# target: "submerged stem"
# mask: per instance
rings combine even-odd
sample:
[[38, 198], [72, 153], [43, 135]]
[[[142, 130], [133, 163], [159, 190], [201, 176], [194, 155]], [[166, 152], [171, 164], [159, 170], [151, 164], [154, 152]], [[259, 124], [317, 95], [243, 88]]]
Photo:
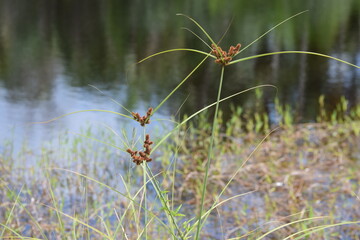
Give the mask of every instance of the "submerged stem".
[[221, 95], [221, 91], [223, 83], [223, 79], [225, 66], [222, 66], [221, 71], [220, 81], [219, 83], [218, 94], [216, 103], [215, 112], [212, 129], [209, 148], [208, 152], [208, 156], [206, 165], [204, 178], [202, 192], [200, 208], [200, 210], [198, 218], [198, 223], [196, 235], [195, 239], [198, 240], [199, 238], [200, 233], [201, 229], [202, 212], [203, 212], [205, 198], [207, 182], [208, 180], [208, 174], [210, 166], [211, 159], [213, 154], [213, 147], [214, 141], [217, 125], [217, 118], [220, 100]]

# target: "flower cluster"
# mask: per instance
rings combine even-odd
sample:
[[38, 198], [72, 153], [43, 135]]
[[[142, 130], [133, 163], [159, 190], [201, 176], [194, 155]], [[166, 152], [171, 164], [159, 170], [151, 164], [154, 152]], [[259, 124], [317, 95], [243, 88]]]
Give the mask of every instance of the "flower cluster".
[[152, 114], [153, 110], [153, 108], [149, 108], [146, 115], [141, 117], [139, 113], [135, 113], [133, 112], [131, 113], [135, 120], [141, 124], [141, 126], [145, 126], [143, 125], [151, 123], [150, 122], [150, 118]]
[[238, 53], [241, 46], [241, 44], [239, 43], [234, 47], [235, 46], [231, 46], [227, 52], [221, 49], [221, 47], [213, 44], [211, 45], [212, 49], [212, 52], [211, 52], [217, 59], [214, 61], [217, 63], [223, 65], [227, 65], [237, 53]]
[[130, 149], [127, 149], [127, 151], [131, 156], [133, 160], [133, 162], [139, 165], [143, 162], [148, 162], [152, 161], [152, 158], [149, 157], [151, 152], [151, 148], [150, 145], [154, 144], [152, 143], [154, 142], [150, 141], [150, 137], [148, 133], [145, 138], [144, 144], [143, 146], [145, 149], [145, 151], [134, 151]]

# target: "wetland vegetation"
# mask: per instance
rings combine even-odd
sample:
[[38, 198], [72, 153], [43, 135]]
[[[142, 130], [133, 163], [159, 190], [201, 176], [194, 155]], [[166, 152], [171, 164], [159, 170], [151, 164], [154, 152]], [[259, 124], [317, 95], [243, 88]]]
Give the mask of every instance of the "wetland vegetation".
[[[293, 103], [283, 103], [281, 92], [284, 88], [274, 86], [271, 81], [261, 85], [236, 91], [226, 95], [222, 92], [223, 86], [231, 84], [235, 72], [231, 65], [239, 65], [258, 58], [285, 55], [312, 56], [321, 57], [324, 61], [335, 62], [351, 68], [335, 72], [350, 73], [350, 77], [343, 76], [355, 86], [359, 67], [355, 58], [331, 56], [306, 49], [281, 51], [276, 47], [264, 52], [253, 51], [249, 57], [244, 57], [240, 54], [268, 35], [280, 26], [284, 26], [304, 13], [300, 13], [283, 18], [271, 27], [243, 45], [232, 42], [228, 51], [224, 51], [229, 40], [221, 42], [214, 41], [230, 34], [234, 25], [210, 35], [197, 21], [183, 14], [178, 14], [193, 25], [190, 32], [208, 50], [179, 48], [156, 53], [139, 61], [140, 65], [127, 66], [129, 79], [133, 79], [144, 62], [155, 57], [164, 59], [151, 62], [164, 68], [171, 63], [165, 56], [158, 55], [175, 51], [189, 51], [203, 56], [202, 60], [191, 60], [195, 67], [185, 69], [179, 64], [173, 78], [182, 75], [167, 95], [161, 96], [162, 101], [148, 101], [147, 111], [131, 109], [128, 101], [122, 102], [108, 98], [122, 110], [86, 109], [62, 115], [45, 122], [35, 124], [44, 125], [75, 114], [80, 115], [89, 111], [115, 115], [130, 124], [117, 129], [104, 123], [102, 130], [88, 127], [77, 133], [66, 131], [34, 150], [25, 143], [17, 151], [13, 139], [2, 144], [0, 156], [0, 237], [8, 239], [255, 239], [358, 239], [360, 230], [359, 208], [360, 198], [360, 176], [358, 171], [360, 159], [360, 105], [342, 95], [329, 109], [329, 95], [319, 95], [313, 107], [318, 113], [306, 121], [305, 113], [304, 84], [300, 93], [299, 108], [293, 108]], [[178, 89], [197, 77], [196, 73], [203, 65], [211, 69], [206, 72], [218, 82], [207, 82], [206, 93], [211, 91], [216, 100], [195, 111], [188, 111], [165, 121], [158, 110], [167, 104]], [[147, 76], [147, 84], [137, 90], [144, 99], [150, 99], [156, 84]], [[247, 106], [227, 102], [239, 95], [253, 95]], [[210, 8], [216, 14], [219, 2], [211, 1]], [[180, 105], [169, 104], [174, 113], [182, 109]], [[282, 70], [274, 63], [273, 72], [280, 74]], [[269, 98], [273, 97], [270, 111], [265, 103]], [[128, 89], [127, 98], [131, 100], [136, 95]], [[218, 27], [219, 17], [208, 28]], [[342, 8], [342, 13], [348, 12], [352, 17], [350, 8]], [[359, 7], [355, 2], [348, 0], [349, 6]], [[7, 68], [4, 77], [13, 72]], [[351, 45], [345, 52], [358, 47]], [[301, 73], [299, 79], [307, 79]], [[103, 94], [101, 89], [92, 87]]]
[[[324, 219], [295, 223], [272, 233], [266, 239], [282, 239], [298, 231], [312, 229], [316, 226], [358, 221], [360, 216], [359, 199], [360, 174], [358, 170], [360, 162], [360, 106], [348, 115], [336, 114], [340, 119], [319, 118], [317, 123], [296, 124], [283, 120], [277, 130], [263, 142], [256, 152], [252, 153], [268, 130], [267, 123], [255, 114], [245, 114], [242, 109], [234, 107], [229, 121], [223, 121], [221, 111], [218, 120], [221, 126], [215, 136], [215, 157], [209, 170], [209, 184], [204, 205], [209, 206], [234, 173], [234, 168], [239, 170], [232, 183], [225, 192], [222, 199], [230, 198], [239, 194], [250, 193], [219, 206], [210, 216], [203, 230], [202, 239], [255, 239], [271, 229], [306, 217], [328, 216]], [[93, 140], [94, 136], [90, 128], [83, 130], [82, 135], [69, 137], [69, 133], [65, 133], [51, 143], [44, 144], [41, 153], [34, 153], [25, 147], [13, 160], [11, 142], [4, 148], [0, 158], [1, 184], [2, 188], [0, 214], [3, 226], [2, 236], [15, 236], [14, 231], [24, 236], [53, 239], [83, 239], [100, 237], [87, 224], [109, 235], [117, 231], [116, 239], [136, 239], [144, 229], [143, 209], [139, 205], [144, 199], [141, 167], [135, 165], [129, 156]], [[182, 224], [188, 221], [198, 209], [200, 197], [211, 127], [207, 120], [209, 114], [205, 113], [180, 129], [160, 150], [155, 152], [150, 166], [164, 191], [168, 191], [169, 199], [174, 208], [181, 206], [177, 217]], [[167, 231], [152, 214], [164, 221], [165, 217], [155, 190], [148, 183], [147, 196], [147, 209], [151, 209], [147, 233], [149, 239], [167, 239]], [[350, 224], [314, 233], [307, 239], [357, 239], [360, 225]], [[101, 136], [110, 144], [119, 145], [121, 136], [105, 130]], [[38, 159], [36, 165], [26, 166], [22, 164], [26, 158]]]

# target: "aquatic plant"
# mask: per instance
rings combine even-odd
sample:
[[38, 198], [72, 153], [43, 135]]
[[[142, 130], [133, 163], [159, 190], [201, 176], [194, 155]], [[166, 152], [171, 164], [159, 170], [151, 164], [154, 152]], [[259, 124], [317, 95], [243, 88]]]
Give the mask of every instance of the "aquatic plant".
[[[283, 51], [266, 53], [237, 59], [235, 58], [249, 47], [278, 26], [303, 13], [301, 12], [290, 17], [281, 22], [263, 34], [248, 45], [242, 48], [240, 43], [230, 47], [226, 53], [220, 46], [220, 40], [217, 44], [199, 23], [192, 18], [183, 14], [177, 14], [185, 17], [195, 24], [206, 37], [209, 42], [210, 53], [195, 49], [172, 49], [156, 53], [138, 62], [141, 63], [157, 55], [177, 51], [187, 51], [199, 53], [206, 56], [154, 109], [150, 107], [143, 117], [138, 113], [131, 112], [125, 108], [129, 115], [103, 110], [83, 110], [87, 111], [96, 111], [116, 114], [138, 122], [143, 129], [143, 133], [139, 134], [138, 138], [144, 138], [142, 150], [135, 150], [137, 142], [124, 141], [124, 146], [120, 147], [109, 143], [102, 139], [96, 139], [96, 141], [106, 144], [128, 154], [136, 166], [140, 166], [143, 176], [142, 185], [135, 194], [131, 194], [124, 180], [124, 184], [126, 189], [125, 194], [89, 176], [74, 171], [66, 170], [62, 171], [74, 174], [80, 177], [91, 181], [119, 194], [131, 202], [124, 212], [131, 211], [136, 224], [137, 239], [149, 238], [149, 226], [152, 221], [156, 220], [168, 233], [174, 239], [200, 239], [202, 230], [211, 213], [220, 206], [232, 200], [254, 192], [255, 190], [240, 194], [236, 194], [226, 199], [221, 199], [231, 183], [254, 153], [259, 149], [261, 145], [276, 129], [268, 132], [265, 137], [261, 140], [237, 169], [231, 175], [215, 198], [210, 207], [205, 210], [206, 206], [205, 201], [209, 179], [210, 168], [214, 158], [215, 138], [219, 128], [219, 106], [222, 102], [246, 92], [264, 87], [275, 87], [271, 85], [260, 85], [234, 94], [225, 98], [221, 98], [222, 89], [226, 66], [257, 58], [281, 54], [309, 54], [329, 58], [360, 69], [360, 67], [340, 59], [319, 53], [303, 51]], [[168, 138], [189, 121], [211, 107], [216, 107], [211, 128], [211, 133], [208, 145], [203, 177], [201, 183], [199, 209], [197, 216], [186, 219], [182, 212], [182, 205], [174, 207], [174, 199], [169, 196], [168, 191], [161, 186], [157, 176], [149, 166], [154, 156], [149, 156], [164, 143]], [[146, 125], [150, 124], [150, 119], [159, 109], [189, 78], [208, 58], [212, 58], [220, 69], [220, 76], [217, 91], [217, 101], [196, 112], [179, 123], [173, 129], [156, 141], [156, 145], [150, 139], [150, 135], [147, 131]], [[105, 239], [115, 239], [118, 233], [123, 228], [125, 212], [119, 219], [119, 223], [114, 231], [110, 231], [107, 227], [102, 231], [79, 219], [75, 216], [71, 216], [61, 211], [55, 203], [53, 207], [48, 207], [58, 215], [59, 222], [61, 223], [61, 216], [71, 219], [76, 224], [80, 224]], [[298, 239], [305, 237], [312, 233], [336, 226], [359, 223], [359, 221], [346, 221], [339, 223], [335, 223], [308, 228], [289, 235], [286, 239], [294, 237]], [[276, 231], [298, 223], [312, 222], [327, 218], [327, 216], [311, 216], [289, 222], [275, 227], [255, 239], [262, 239]], [[161, 209], [167, 220], [165, 220], [149, 207], [147, 196], [149, 182], [151, 184], [161, 205]], [[11, 232], [16, 236], [22, 238], [18, 233], [6, 224], [1, 224], [3, 228]], [[37, 224], [41, 237], [48, 239], [39, 225]], [[176, 172], [176, 159], [173, 164], [172, 177]], [[17, 196], [21, 194], [21, 190], [18, 195], [14, 194], [15, 203], [18, 203]], [[175, 178], [174, 176], [171, 189], [175, 189]], [[135, 200], [141, 194], [141, 201]], [[124, 237], [128, 239], [127, 234], [123, 231]], [[53, 121], [69, 114], [48, 121]], [[144, 229], [139, 229], [141, 224]], [[61, 232], [65, 232], [63, 226]], [[37, 223], [36, 218], [32, 221]], [[198, 37], [205, 43], [206, 41]], [[78, 111], [71, 114], [82, 112]]]

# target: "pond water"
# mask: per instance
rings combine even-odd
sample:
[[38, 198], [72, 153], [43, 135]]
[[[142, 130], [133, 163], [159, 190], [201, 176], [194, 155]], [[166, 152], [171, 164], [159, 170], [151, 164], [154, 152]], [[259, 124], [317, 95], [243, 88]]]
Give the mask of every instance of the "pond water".
[[[181, 27], [190, 29], [206, 40], [205, 36], [188, 19], [175, 15], [180, 12], [195, 18], [217, 42], [232, 22], [220, 45], [225, 49], [238, 43], [246, 46], [277, 23], [301, 11], [310, 10], [285, 23], [248, 48], [238, 57], [243, 57], [273, 51], [292, 50], [313, 51], [331, 55], [360, 66], [360, 0], [350, 0], [288, 1], [222, 1], [218, 0], [204, 1], [132, 1], [128, 3], [121, 1], [59, 1], [55, 0], [39, 1], [21, 1], [5, 0], [0, 2], [0, 106], [1, 142], [9, 138], [19, 144], [26, 140], [35, 147], [44, 141], [56, 138], [57, 134], [65, 129], [76, 132], [87, 124], [106, 125], [118, 130], [127, 124], [119, 117], [104, 113], [88, 112], [70, 116], [49, 124], [29, 124], [33, 122], [44, 121], [74, 111], [90, 109], [102, 109], [126, 113], [113, 99], [132, 111], [145, 112], [147, 108], [156, 106], [202, 59], [202, 55], [183, 52], [163, 55], [137, 65], [137, 61], [155, 52], [172, 48], [193, 48], [208, 51], [207, 47], [196, 37]], [[225, 74], [223, 97], [262, 83], [277, 85], [280, 102], [291, 106], [298, 121], [311, 121], [315, 119], [318, 109], [318, 99], [321, 94], [325, 95], [327, 107], [334, 106], [343, 95], [349, 100], [350, 107], [358, 104], [360, 73], [358, 69], [321, 57], [296, 54], [260, 58], [229, 66]], [[192, 113], [215, 100], [220, 69], [209, 59], [160, 110], [158, 118], [166, 118], [177, 113]], [[257, 105], [253, 93], [248, 93], [231, 100], [235, 104], [251, 108]], [[261, 102], [264, 111], [273, 112], [275, 90], [265, 90]]]

